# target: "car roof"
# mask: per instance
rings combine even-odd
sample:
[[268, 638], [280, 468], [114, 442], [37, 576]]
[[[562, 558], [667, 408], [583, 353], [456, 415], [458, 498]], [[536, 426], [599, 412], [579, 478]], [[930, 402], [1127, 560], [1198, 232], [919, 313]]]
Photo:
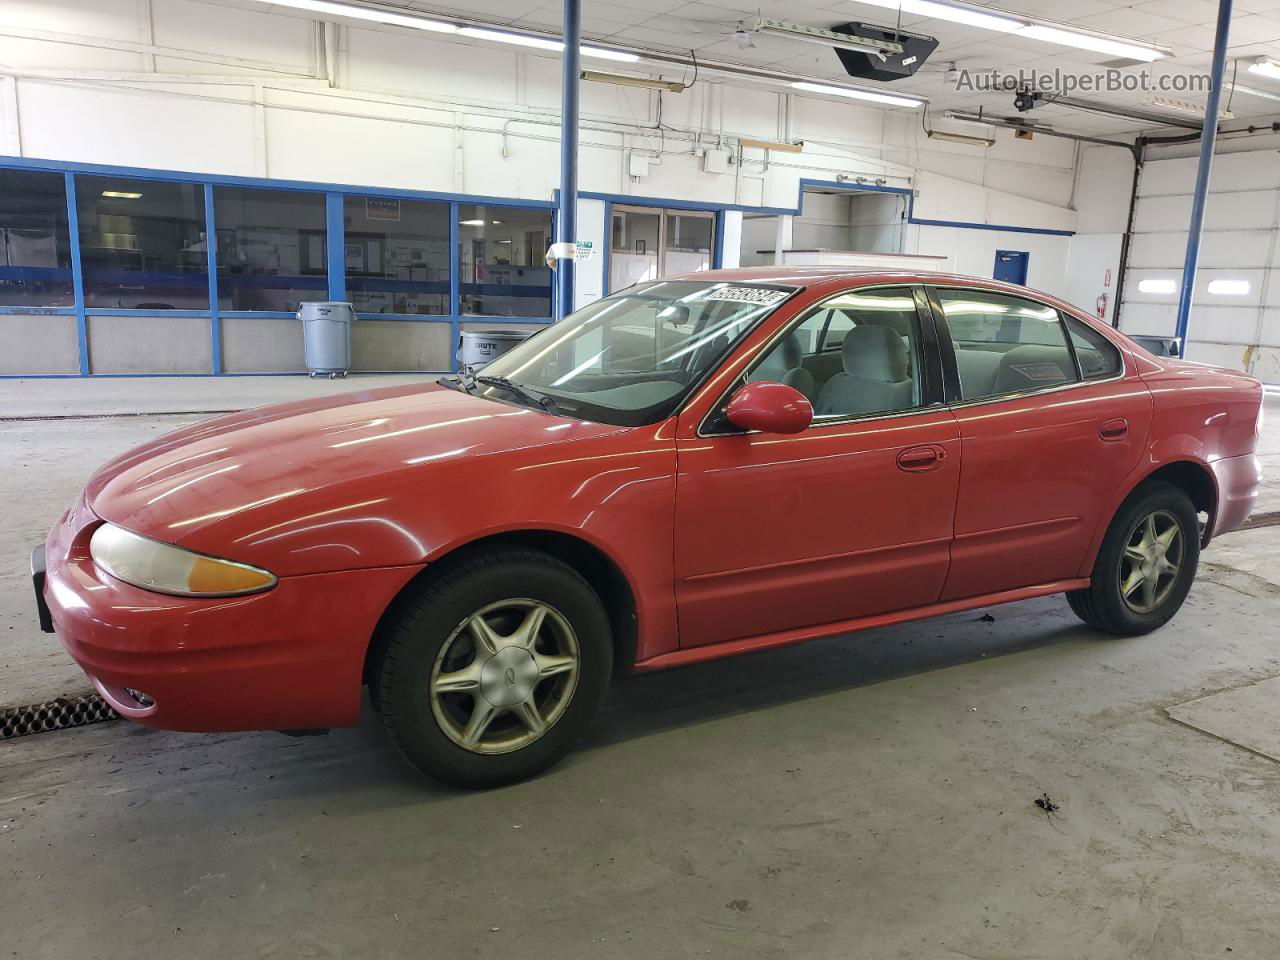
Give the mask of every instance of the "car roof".
[[663, 280], [680, 280], [747, 283], [774, 283], [791, 285], [804, 288], [831, 281], [844, 280], [854, 284], [888, 281], [904, 283], [925, 283], [963, 280], [966, 284], [977, 283], [997, 289], [1003, 288], [1028, 292], [1027, 288], [1014, 286], [992, 279], [935, 271], [914, 271], [881, 267], [816, 266], [806, 267], [784, 266], [756, 266], [713, 270], [662, 277]]

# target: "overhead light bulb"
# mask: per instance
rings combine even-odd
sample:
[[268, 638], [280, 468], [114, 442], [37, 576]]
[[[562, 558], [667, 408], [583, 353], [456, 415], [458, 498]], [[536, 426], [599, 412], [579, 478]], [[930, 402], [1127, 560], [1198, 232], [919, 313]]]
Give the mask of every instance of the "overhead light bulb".
[[1163, 54], [1154, 48], [1093, 34], [1083, 33], [1040, 24], [1032, 24], [1018, 31], [1018, 35], [1047, 42], [1111, 55], [1122, 58], [1150, 62], [1160, 58]]
[[820, 94], [913, 108], [922, 107], [923, 100], [846, 87], [821, 84], [804, 81], [792, 81], [791, 86], [795, 89]]
[[457, 33], [459, 28], [455, 24], [374, 7], [336, 2], [332, 0], [258, 0], [273, 6], [281, 6], [323, 14], [441, 33]]
[[1267, 78], [1280, 80], [1280, 62], [1266, 58], [1260, 58], [1248, 67], [1248, 71]]
[[858, 2], [889, 9], [900, 9], [906, 13], [1003, 32], [1016, 32], [1025, 25], [1025, 21], [1012, 16], [1004, 16], [994, 11], [990, 13], [966, 7], [954, 6], [929, 0], [858, 0]]

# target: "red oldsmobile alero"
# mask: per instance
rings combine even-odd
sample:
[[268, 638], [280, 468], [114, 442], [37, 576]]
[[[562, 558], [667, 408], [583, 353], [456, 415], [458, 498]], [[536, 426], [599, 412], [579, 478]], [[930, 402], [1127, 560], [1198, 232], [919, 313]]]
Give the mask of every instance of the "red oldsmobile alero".
[[1154, 356], [1061, 301], [1007, 284], [948, 275], [766, 268], [705, 273], [634, 285], [546, 329], [473, 375], [273, 406], [206, 421], [133, 449], [101, 468], [32, 558], [42, 619], [119, 713], [153, 727], [199, 731], [324, 728], [357, 722], [363, 684], [392, 738], [416, 768], [447, 782], [482, 787], [528, 776], [556, 761], [584, 733], [602, 701], [613, 668], [650, 670], [996, 603], [1062, 592], [1085, 623], [1116, 634], [1143, 634], [1169, 621], [1190, 589], [1202, 545], [1247, 518], [1257, 490], [1262, 387], [1243, 373]]

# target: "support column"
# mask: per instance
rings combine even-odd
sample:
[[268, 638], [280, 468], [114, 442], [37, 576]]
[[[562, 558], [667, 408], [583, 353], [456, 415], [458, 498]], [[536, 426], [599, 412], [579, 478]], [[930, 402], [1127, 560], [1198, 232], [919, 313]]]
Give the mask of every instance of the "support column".
[[1201, 146], [1182, 279], [1175, 334], [1178, 338], [1180, 355], [1185, 356], [1189, 316], [1195, 289], [1203, 222], [1217, 133], [1221, 95], [1233, 0], [1219, 0], [1219, 5], [1211, 73], [1211, 88], [1208, 96], [1201, 140]]
[[[564, 38], [562, 86], [562, 131], [560, 187], [556, 227], [556, 242], [573, 244], [576, 239], [577, 170], [580, 72], [581, 0], [564, 0], [563, 34]], [[556, 316], [557, 321], [574, 311], [574, 269], [573, 246], [559, 249], [569, 255], [559, 259], [556, 280], [557, 287]]]
[[781, 214], [776, 217], [776, 226], [774, 248], [774, 265], [780, 265], [784, 264], [784, 253], [793, 246], [793, 216]]

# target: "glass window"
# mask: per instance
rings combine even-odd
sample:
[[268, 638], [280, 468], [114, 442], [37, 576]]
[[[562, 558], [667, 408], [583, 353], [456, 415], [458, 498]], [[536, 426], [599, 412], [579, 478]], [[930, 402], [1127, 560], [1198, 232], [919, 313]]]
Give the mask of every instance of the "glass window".
[[707, 214], [678, 213], [667, 211], [666, 216], [666, 234], [663, 275], [671, 275], [696, 272], [710, 269], [711, 265], [714, 228], [714, 216]]
[[551, 210], [461, 204], [458, 208], [461, 313], [465, 315], [547, 318], [551, 315], [552, 272], [544, 260], [552, 237]]
[[1067, 316], [1065, 320], [1082, 374], [1086, 380], [1107, 378], [1119, 374], [1122, 369], [1121, 353], [1105, 336], [1073, 317]]
[[326, 210], [325, 197], [319, 193], [251, 188], [214, 187], [215, 220], [218, 242], [217, 259], [219, 308], [223, 310], [295, 311], [300, 301], [328, 300]]
[[1051, 307], [1019, 298], [979, 290], [939, 289], [938, 294], [954, 345], [963, 400], [1040, 390], [1078, 380], [1076, 370], [1058, 312]]
[[81, 258], [86, 306], [103, 308], [176, 309], [209, 309], [203, 188], [197, 184], [94, 176], [76, 176]]
[[344, 199], [346, 288], [357, 311], [373, 313], [449, 315], [450, 309], [449, 204], [373, 196], [348, 196]]
[[882, 414], [911, 409], [922, 404], [919, 319], [910, 287], [848, 292], [814, 307], [760, 359], [747, 377], [748, 381], [777, 381], [793, 387], [807, 396], [814, 405], [816, 419]]
[[0, 170], [0, 306], [74, 306], [65, 184], [63, 174], [20, 170]]
[[542, 331], [482, 368], [475, 388], [497, 399], [526, 403], [530, 398], [500, 385], [485, 385], [486, 376], [503, 377], [548, 399], [555, 413], [630, 426], [654, 422], [670, 414], [708, 372], [716, 367], [738, 342], [792, 292], [789, 288], [694, 281], [659, 281], [635, 286], [594, 303]]

